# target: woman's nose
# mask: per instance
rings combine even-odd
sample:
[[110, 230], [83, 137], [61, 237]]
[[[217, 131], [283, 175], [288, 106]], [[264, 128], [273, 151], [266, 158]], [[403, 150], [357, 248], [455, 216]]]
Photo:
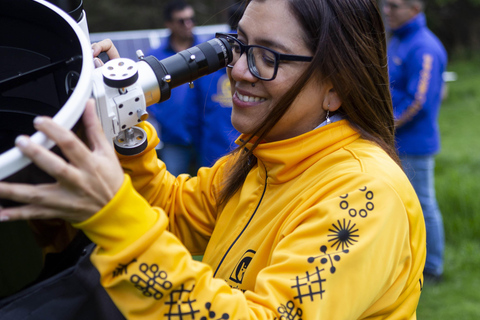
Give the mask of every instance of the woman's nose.
[[232, 76], [235, 81], [240, 81], [242, 80], [254, 83], [257, 79], [258, 80], [250, 71], [248, 67], [247, 56], [246, 52], [238, 58], [233, 67], [231, 72]]

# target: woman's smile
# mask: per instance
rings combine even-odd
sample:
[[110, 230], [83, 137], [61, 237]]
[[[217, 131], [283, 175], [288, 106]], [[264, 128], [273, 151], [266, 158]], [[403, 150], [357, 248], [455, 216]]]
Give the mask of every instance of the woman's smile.
[[236, 90], [235, 94], [237, 98], [241, 101], [246, 102], [262, 102], [266, 100], [267, 99], [263, 98], [257, 96], [247, 95], [248, 94], [243, 95], [237, 91]]

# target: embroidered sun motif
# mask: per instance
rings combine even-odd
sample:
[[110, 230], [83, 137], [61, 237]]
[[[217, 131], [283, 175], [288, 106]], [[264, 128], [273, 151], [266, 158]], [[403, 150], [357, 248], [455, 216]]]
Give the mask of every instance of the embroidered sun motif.
[[344, 218], [343, 223], [339, 220], [337, 220], [338, 224], [332, 224], [333, 228], [328, 230], [333, 233], [327, 236], [330, 237], [329, 242], [333, 242], [331, 245], [332, 248], [336, 246], [335, 250], [338, 250], [341, 246], [341, 250], [344, 250], [358, 241], [354, 239], [360, 236], [356, 234], [359, 230], [354, 228], [357, 226], [349, 220], [347, 224]]

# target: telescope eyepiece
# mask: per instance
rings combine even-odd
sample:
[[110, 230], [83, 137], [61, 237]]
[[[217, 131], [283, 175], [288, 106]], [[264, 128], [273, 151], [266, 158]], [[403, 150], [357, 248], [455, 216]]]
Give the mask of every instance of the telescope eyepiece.
[[145, 57], [141, 59], [149, 64], [156, 76], [159, 88], [161, 92], [159, 102], [163, 102], [170, 98], [170, 91], [174, 88], [186, 83], [190, 83], [201, 77], [215, 72], [226, 67], [232, 60], [232, 53], [230, 44], [224, 39], [215, 38], [198, 45], [182, 51], [172, 56], [159, 60], [152, 56]]

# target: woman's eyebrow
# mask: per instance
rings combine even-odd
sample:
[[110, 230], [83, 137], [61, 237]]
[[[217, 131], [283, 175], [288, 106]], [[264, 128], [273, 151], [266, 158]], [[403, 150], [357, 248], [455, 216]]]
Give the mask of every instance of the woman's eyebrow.
[[[256, 45], [261, 45], [269, 48], [272, 49], [281, 51], [285, 53], [290, 53], [294, 52], [282, 44], [271, 40], [272, 39], [262, 38], [257, 38], [255, 42]], [[245, 31], [243, 30], [241, 26], [238, 26], [238, 34], [245, 36], [248, 40], [248, 38]]]

